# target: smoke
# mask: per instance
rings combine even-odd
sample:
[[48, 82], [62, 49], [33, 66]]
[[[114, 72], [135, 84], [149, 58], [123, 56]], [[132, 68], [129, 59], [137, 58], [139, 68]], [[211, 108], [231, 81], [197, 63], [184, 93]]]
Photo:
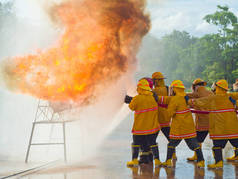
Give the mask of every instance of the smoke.
[[[77, 103], [77, 107], [65, 115], [65, 119], [74, 119], [78, 121], [67, 124], [66, 129], [68, 152], [68, 158], [78, 160], [95, 152], [96, 148], [106, 135], [112, 131], [127, 115], [129, 111], [127, 106], [123, 104], [124, 95], [133, 84], [133, 72], [136, 67], [136, 55], [143, 37], [148, 31], [150, 27], [149, 17], [145, 13], [145, 1], [139, 0], [127, 0], [123, 1], [109, 0], [55, 1], [49, 2], [34, 0], [28, 5], [29, 1], [15, 1], [11, 9], [11, 15], [3, 21], [0, 31], [2, 35], [0, 39], [4, 44], [0, 50], [1, 66], [1, 80], [11, 92], [2, 90], [1, 115], [2, 120], [0, 128], [1, 137], [0, 142], [0, 154], [22, 160], [25, 154], [30, 132], [36, 109], [37, 99], [41, 98], [51, 101]], [[32, 160], [37, 157], [41, 160], [62, 156], [62, 148], [46, 148], [53, 152], [46, 156], [41, 155], [45, 148], [33, 148], [31, 155]], [[51, 128], [41, 126], [36, 132], [35, 140], [46, 137]], [[55, 126], [56, 138], [61, 138], [61, 129]]]
[[75, 1], [73, 0], [49, 7], [47, 10], [52, 20], [63, 29], [62, 34], [52, 47], [35, 53], [22, 56], [11, 57], [3, 62], [2, 69], [4, 79], [8, 88], [21, 93], [26, 93], [36, 97], [48, 100], [61, 101], [67, 101], [72, 100], [81, 104], [90, 103], [98, 94], [97, 92], [98, 88], [119, 79], [122, 74], [132, 69], [136, 62], [136, 54], [141, 43], [142, 38], [148, 31], [150, 27], [149, 17], [144, 13], [145, 1], [133, 0], [120, 1], [116, 0], [112, 1], [106, 0], [87, 0]]

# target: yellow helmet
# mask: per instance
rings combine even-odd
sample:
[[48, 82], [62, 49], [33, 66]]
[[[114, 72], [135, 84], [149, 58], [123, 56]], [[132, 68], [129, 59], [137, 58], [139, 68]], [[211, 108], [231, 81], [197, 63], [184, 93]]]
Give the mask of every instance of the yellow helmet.
[[175, 80], [171, 83], [170, 87], [176, 88], [174, 87], [178, 88], [182, 88], [185, 89], [183, 82], [180, 80]]
[[147, 80], [145, 79], [143, 79], [139, 81], [137, 85], [137, 87], [145, 90], [151, 91], [151, 89]]
[[193, 81], [193, 85], [197, 85], [201, 83], [204, 83], [202, 84], [207, 85], [207, 82], [206, 82], [199, 78], [198, 78]]
[[220, 80], [214, 84], [217, 84], [215, 85], [226, 90], [228, 90], [228, 82], [226, 80], [222, 79], [223, 80]]
[[165, 79], [165, 78], [161, 72], [154, 72], [152, 75], [152, 79]]

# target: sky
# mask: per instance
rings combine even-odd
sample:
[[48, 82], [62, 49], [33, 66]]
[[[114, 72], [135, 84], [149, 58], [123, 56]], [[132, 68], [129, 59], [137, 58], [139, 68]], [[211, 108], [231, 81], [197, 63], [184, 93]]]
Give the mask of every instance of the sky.
[[208, 14], [214, 13], [217, 9], [217, 5], [228, 5], [231, 11], [238, 17], [238, 0], [148, 0], [148, 4], [147, 8], [151, 16], [152, 26], [150, 33], [159, 38], [160, 37], [171, 32], [176, 29], [177, 30], [183, 31], [183, 30], [188, 32], [194, 36], [198, 36], [199, 37], [205, 34], [215, 32], [216, 30], [215, 26], [210, 25], [203, 20], [203, 17]]
[[[159, 38], [166, 34], [170, 34], [173, 30], [188, 31], [191, 35], [200, 37], [208, 33], [216, 32], [216, 27], [205, 22], [203, 19], [204, 16], [215, 12], [217, 8], [217, 5], [228, 5], [233, 13], [238, 16], [238, 0], [148, 0], [147, 10], [150, 14], [151, 18], [152, 26], [150, 33], [154, 36]], [[42, 8], [36, 7], [48, 0], [25, 0], [15, 1], [15, 8], [17, 15], [23, 18], [28, 19], [34, 19], [34, 23], [38, 23], [41, 22], [42, 16], [47, 16], [47, 15]], [[14, 0], [0, 0], [2, 2], [14, 1]], [[51, 0], [51, 2], [59, 2], [62, 0]]]

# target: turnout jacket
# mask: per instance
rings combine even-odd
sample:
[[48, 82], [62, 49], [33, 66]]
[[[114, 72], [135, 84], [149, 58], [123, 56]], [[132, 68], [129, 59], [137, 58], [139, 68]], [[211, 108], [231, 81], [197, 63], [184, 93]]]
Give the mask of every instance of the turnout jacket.
[[170, 118], [172, 118], [171, 122], [170, 131], [170, 139], [185, 139], [192, 138], [196, 137], [196, 133], [195, 126], [193, 119], [192, 114], [184, 98], [185, 97], [181, 95], [177, 96], [178, 95], [174, 96], [160, 96], [159, 99], [159, 103], [164, 104], [168, 104], [168, 108], [167, 110], [169, 119]]
[[[170, 125], [171, 118], [168, 116], [167, 107], [166, 105], [158, 103], [158, 118], [161, 128], [165, 127], [169, 127]], [[153, 90], [157, 95], [158, 96], [168, 96], [168, 88], [165, 86], [156, 86]]]
[[[207, 114], [195, 114], [195, 120], [196, 130], [199, 131], [208, 131], [209, 129], [209, 115]], [[196, 91], [191, 93], [187, 93], [187, 97], [188, 95], [190, 99], [194, 99], [204, 97], [210, 96], [214, 94], [215, 93], [213, 93], [205, 88], [204, 86], [199, 86], [196, 90]]]
[[196, 99], [189, 100], [189, 104], [194, 107], [198, 109], [207, 110], [209, 111], [209, 130], [210, 138], [215, 140], [222, 139], [233, 139], [238, 138], [238, 122], [236, 114], [234, 105], [233, 104], [229, 98], [229, 95], [226, 93], [221, 93], [207, 97]]
[[133, 112], [134, 110], [134, 122], [132, 130], [133, 135], [146, 135], [155, 133], [159, 131], [160, 130], [160, 126], [158, 120], [158, 105], [153, 96], [153, 93], [149, 91], [141, 90], [137, 96], [133, 97], [133, 98], [129, 105], [129, 107]]

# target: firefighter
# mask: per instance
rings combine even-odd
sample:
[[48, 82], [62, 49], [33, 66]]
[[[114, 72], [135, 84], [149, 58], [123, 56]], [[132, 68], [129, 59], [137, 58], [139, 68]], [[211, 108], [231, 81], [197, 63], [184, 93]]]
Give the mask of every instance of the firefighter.
[[[145, 147], [143, 152], [142, 150], [139, 155], [139, 164], [153, 164], [153, 154], [151, 149], [150, 148], [150, 143], [148, 140], [147, 144], [148, 142], [146, 149]], [[145, 77], [141, 79], [146, 79], [148, 82], [151, 89], [153, 89], [153, 81], [152, 79], [148, 77]], [[155, 99], [157, 103], [158, 99], [158, 98], [155, 92], [152, 91], [153, 95], [153, 96]]]
[[[150, 148], [149, 141], [147, 147], [144, 147], [142, 152], [142, 149], [139, 154], [139, 164], [153, 164], [153, 155], [151, 150], [150, 149]], [[141, 78], [140, 80], [145, 79], [148, 81], [149, 85], [149, 86], [152, 90], [153, 86], [153, 81], [152, 79], [148, 77], [143, 77], [145, 78]], [[132, 98], [131, 96], [126, 95], [125, 99], [125, 103], [129, 104], [131, 102]], [[152, 91], [153, 93], [153, 97], [154, 97], [156, 101], [158, 101], [156, 93]]]
[[[207, 114], [195, 114], [196, 118], [195, 119], [196, 130], [198, 143], [202, 148], [202, 143], [203, 143], [208, 134], [209, 124], [209, 115]], [[192, 93], [187, 93], [187, 96], [191, 99], [196, 98], [194, 99], [208, 96], [213, 95], [213, 93], [205, 88], [205, 87], [207, 84], [207, 83], [199, 78], [198, 78], [194, 80], [192, 86]], [[196, 151], [193, 156], [189, 158], [186, 159], [189, 161], [193, 161], [197, 160], [197, 158]]]
[[[161, 130], [169, 142], [169, 138], [170, 126], [171, 119], [168, 115], [167, 110], [167, 105], [159, 104], [157, 105], [159, 105], [158, 112], [159, 110], [158, 116], [159, 114], [158, 119], [160, 124]], [[157, 96], [168, 96], [168, 86], [165, 86], [164, 78], [165, 80], [165, 78], [161, 72], [156, 72], [152, 74], [152, 78], [154, 85], [154, 87], [153, 92], [156, 93]], [[173, 159], [177, 159], [176, 154], [175, 152], [173, 155]]]
[[186, 143], [190, 149], [196, 152], [197, 156], [197, 167], [205, 167], [203, 155], [201, 149], [201, 148], [198, 143], [196, 138], [196, 134], [195, 125], [193, 119], [192, 114], [189, 108], [188, 109], [187, 100], [188, 96], [186, 96], [185, 89], [184, 85], [183, 85], [182, 81], [178, 80], [176, 80], [171, 83], [170, 88], [170, 92], [172, 96], [159, 96], [158, 99], [160, 104], [168, 104], [168, 108], [167, 110], [169, 117], [172, 117], [170, 128], [169, 141], [167, 151], [167, 157], [166, 162], [163, 163], [163, 166], [169, 167], [173, 167], [172, 160], [172, 156], [175, 151], [176, 145], [177, 147], [184, 138]]
[[[193, 107], [201, 109], [209, 110], [209, 131], [210, 137], [213, 141], [213, 154], [215, 159], [215, 163], [208, 165], [208, 168], [223, 168], [223, 163], [222, 150], [225, 146], [228, 141], [232, 144], [233, 147], [238, 148], [238, 122], [235, 110], [235, 100], [230, 97], [227, 93], [228, 89], [228, 84], [226, 80], [222, 79], [215, 83], [215, 95], [197, 99], [191, 99], [187, 102]], [[236, 157], [238, 157], [238, 153], [236, 150]]]
[[[236, 147], [234, 147], [234, 155], [232, 157], [226, 158], [228, 162], [229, 161], [238, 161], [238, 148]], [[238, 92], [234, 92], [232, 93], [228, 93], [228, 94], [232, 99], [237, 100], [238, 100]], [[237, 105], [235, 106], [236, 108], [237, 111]], [[232, 101], [235, 103], [237, 102]]]
[[132, 151], [132, 161], [128, 162], [127, 161], [127, 166], [132, 167], [138, 166], [139, 162], [138, 159], [139, 151], [140, 147], [143, 152], [147, 146], [149, 141], [150, 150], [151, 149], [153, 154], [155, 167], [159, 167], [161, 164], [159, 157], [159, 150], [156, 141], [157, 136], [160, 129], [160, 126], [158, 122], [158, 107], [157, 103], [154, 98], [150, 88], [149, 85], [148, 81], [144, 79], [143, 79], [139, 81], [137, 85], [137, 89], [138, 95], [132, 98], [131, 102], [129, 104], [129, 108], [136, 113], [134, 113], [134, 122], [132, 132], [133, 136]]

